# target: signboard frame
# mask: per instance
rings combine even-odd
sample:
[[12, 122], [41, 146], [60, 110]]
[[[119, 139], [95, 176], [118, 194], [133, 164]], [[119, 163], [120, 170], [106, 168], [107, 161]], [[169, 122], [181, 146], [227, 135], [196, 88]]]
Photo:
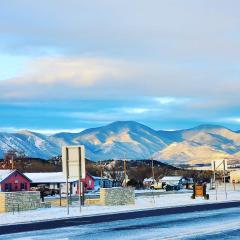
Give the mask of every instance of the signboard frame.
[[82, 187], [82, 183], [81, 180], [86, 177], [85, 160], [85, 149], [84, 145], [78, 145], [76, 146], [63, 146], [62, 149], [62, 164], [63, 172], [65, 176], [66, 180], [66, 184], [67, 192], [66, 190], [67, 200], [67, 212], [69, 215], [69, 195], [68, 197], [69, 189], [69, 179], [72, 178], [77, 178], [79, 182], [78, 192], [79, 194], [79, 208], [81, 213], [81, 196], [83, 191]]

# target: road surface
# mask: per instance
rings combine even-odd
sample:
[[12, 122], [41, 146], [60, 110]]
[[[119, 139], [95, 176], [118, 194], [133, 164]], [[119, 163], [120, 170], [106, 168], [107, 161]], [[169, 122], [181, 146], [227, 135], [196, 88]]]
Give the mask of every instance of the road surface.
[[197, 239], [201, 240], [222, 239], [240, 239], [240, 207], [232, 208], [186, 213], [181, 213], [149, 217], [145, 217], [127, 220], [118, 220], [110, 222], [103, 222], [92, 224], [88, 224], [88, 223], [76, 226], [55, 229], [34, 231], [3, 235], [0, 238], [6, 240], [13, 239], [24, 240], [43, 240], [47, 239], [70, 240], [82, 240], [80, 239], [89, 240], [146, 240], [173, 239], [185, 239], [190, 240]]

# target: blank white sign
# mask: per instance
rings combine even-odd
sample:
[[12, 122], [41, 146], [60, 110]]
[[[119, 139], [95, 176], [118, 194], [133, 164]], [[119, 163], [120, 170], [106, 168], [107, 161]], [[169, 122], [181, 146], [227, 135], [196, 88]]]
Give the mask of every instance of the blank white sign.
[[78, 145], [80, 146], [63, 146], [62, 149], [62, 160], [63, 172], [66, 178], [67, 176], [68, 180], [70, 178], [75, 178], [79, 179], [80, 175], [83, 180], [86, 176], [85, 163], [85, 149], [83, 145]]
[[214, 162], [215, 164], [215, 171], [223, 171], [224, 169], [224, 162], [225, 164], [225, 170], [229, 169], [228, 168], [227, 159], [224, 159], [220, 160], [212, 160], [212, 165], [211, 163], [212, 167], [212, 171], [214, 171]]

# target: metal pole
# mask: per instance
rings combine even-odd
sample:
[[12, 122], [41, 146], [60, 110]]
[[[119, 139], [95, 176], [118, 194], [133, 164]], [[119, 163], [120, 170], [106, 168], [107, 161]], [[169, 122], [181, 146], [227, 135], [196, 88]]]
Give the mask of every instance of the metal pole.
[[154, 182], [155, 180], [154, 171], [153, 158], [152, 160], [152, 176]]
[[[152, 176], [153, 184], [155, 184], [154, 170], [153, 159], [152, 157], [151, 161], [152, 159]], [[153, 202], [155, 205], [155, 200], [153, 190], [152, 188], [152, 192]]]
[[216, 189], [216, 180], [215, 169], [216, 171], [215, 160], [214, 162], [214, 175], [213, 182], [215, 186]]
[[79, 146], [79, 210], [81, 213], [81, 149]]
[[102, 163], [100, 159], [100, 178], [101, 176], [100, 188], [103, 188], [103, 176], [102, 167]]
[[69, 154], [67, 146], [66, 149], [66, 192], [67, 208], [67, 213], [69, 216], [69, 199], [68, 195], [69, 189], [68, 183], [69, 184], [68, 182], [69, 172], [69, 164], [68, 166], [69, 162]]
[[60, 182], [59, 194], [60, 200], [59, 204], [61, 205], [59, 206], [62, 206], [62, 202], [61, 191], [61, 184]]
[[126, 180], [127, 182], [126, 177], [126, 160], [124, 160], [124, 175], [125, 187], [127, 186], [127, 183]]
[[225, 160], [223, 160], [224, 170], [224, 181], [225, 195], [227, 200], [227, 195], [226, 186], [226, 182], [225, 171], [226, 167], [225, 164]]
[[218, 192], [217, 187], [218, 187], [216, 183], [215, 185], [216, 197], [216, 201], [217, 199], [217, 194]]

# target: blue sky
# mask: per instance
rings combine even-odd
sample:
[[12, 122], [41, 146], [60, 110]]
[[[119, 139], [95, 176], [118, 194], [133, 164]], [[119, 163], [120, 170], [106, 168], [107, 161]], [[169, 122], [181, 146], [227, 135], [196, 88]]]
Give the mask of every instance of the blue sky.
[[86, 128], [99, 126], [118, 120], [135, 120], [157, 129], [180, 129], [208, 123], [222, 125], [236, 130], [240, 130], [240, 30], [239, 0], [205, 0], [201, 1], [177, 0], [163, 1], [159, 0], [83, 1], [79, 0], [59, 1], [55, 0], [47, 1], [14, 0], [1, 3], [0, 12], [0, 131], [15, 131], [19, 129], [27, 129], [51, 133], [59, 131], [79, 131]]

